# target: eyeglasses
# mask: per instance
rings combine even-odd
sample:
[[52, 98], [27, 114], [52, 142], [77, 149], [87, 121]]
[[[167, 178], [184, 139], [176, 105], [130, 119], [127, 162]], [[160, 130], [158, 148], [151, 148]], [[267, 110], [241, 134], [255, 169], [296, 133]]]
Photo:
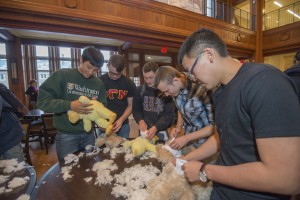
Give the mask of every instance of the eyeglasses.
[[195, 66], [196, 66], [199, 59], [203, 53], [205, 51], [201, 51], [199, 55], [197, 57], [191, 68], [189, 72], [189, 76], [192, 76], [192, 74], [194, 70]]
[[119, 77], [123, 74], [121, 73], [116, 73], [112, 72], [110, 68], [112, 67], [108, 64], [107, 67], [108, 65], [108, 73], [110, 76], [118, 78]]
[[113, 76], [118, 77], [122, 75], [122, 73], [114, 73], [110, 71], [108, 72], [110, 76]]

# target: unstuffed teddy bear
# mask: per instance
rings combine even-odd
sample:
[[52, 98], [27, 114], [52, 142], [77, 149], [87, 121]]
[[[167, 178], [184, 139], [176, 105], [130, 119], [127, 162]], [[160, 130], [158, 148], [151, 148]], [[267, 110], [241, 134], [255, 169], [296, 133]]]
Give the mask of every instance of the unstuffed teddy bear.
[[123, 145], [126, 149], [127, 148], [131, 147], [132, 152], [134, 156], [139, 156], [143, 154], [144, 152], [148, 150], [149, 151], [156, 152], [156, 148], [154, 144], [151, 143], [148, 139], [140, 137], [138, 137], [133, 140], [124, 142]]
[[82, 119], [84, 124], [84, 129], [87, 133], [91, 130], [92, 126], [92, 121], [96, 121], [94, 122], [100, 127], [105, 129], [105, 132], [108, 136], [111, 132], [112, 127], [113, 129], [113, 122], [115, 121], [116, 117], [116, 113], [113, 112], [108, 109], [101, 103], [96, 100], [91, 100], [88, 98], [84, 96], [80, 96], [79, 101], [84, 104], [92, 104], [92, 105], [88, 107], [93, 109], [91, 113], [87, 114], [80, 114], [74, 111], [69, 110], [68, 113], [68, 117], [70, 122], [75, 123], [80, 119]]
[[158, 199], [171, 200], [175, 199], [178, 200], [209, 200], [212, 189], [212, 182], [205, 183], [199, 182], [189, 183], [184, 176], [179, 173], [174, 165], [170, 162], [174, 157], [171, 152], [164, 148], [160, 145], [156, 145], [156, 149], [157, 153], [156, 152], [157, 159], [165, 165], [162, 170], [162, 173], [158, 176], [154, 178], [149, 180], [147, 184], [147, 191], [148, 195], [146, 200], [154, 200]]
[[121, 143], [125, 141], [125, 139], [119, 136], [118, 136], [114, 133], [109, 136], [108, 136], [104, 134], [97, 138], [95, 144], [99, 148], [105, 144], [108, 147], [116, 147], [120, 145]]

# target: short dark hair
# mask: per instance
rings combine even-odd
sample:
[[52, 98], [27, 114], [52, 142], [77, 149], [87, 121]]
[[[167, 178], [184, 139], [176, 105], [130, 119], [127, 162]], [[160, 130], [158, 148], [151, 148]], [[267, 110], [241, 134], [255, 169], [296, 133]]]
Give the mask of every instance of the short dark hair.
[[196, 58], [200, 53], [202, 51], [206, 48], [212, 48], [216, 50], [221, 57], [227, 57], [229, 54], [226, 45], [222, 39], [214, 32], [208, 29], [203, 28], [195, 32], [186, 39], [182, 45], [179, 51], [178, 56], [178, 62], [181, 66], [182, 64], [183, 58], [185, 55], [190, 58]]
[[117, 72], [122, 72], [125, 66], [125, 60], [123, 56], [118, 54], [115, 54], [113, 55], [109, 58], [108, 65], [113, 65], [111, 66], [115, 68]]
[[180, 78], [181, 77], [181, 73], [178, 70], [171, 66], [162, 66], [158, 68], [155, 74], [154, 85], [154, 86], [156, 89], [160, 82], [164, 81], [168, 84], [172, 84], [173, 83], [173, 79], [176, 77]]
[[95, 67], [100, 68], [103, 66], [104, 62], [104, 57], [102, 53], [99, 50], [92, 46], [89, 46], [84, 49], [84, 50], [81, 57], [82, 57], [82, 62], [89, 61], [91, 65]]
[[142, 69], [143, 72], [146, 73], [152, 71], [155, 73], [156, 72], [158, 68], [158, 64], [154, 62], [150, 61], [150, 62], [145, 63]]

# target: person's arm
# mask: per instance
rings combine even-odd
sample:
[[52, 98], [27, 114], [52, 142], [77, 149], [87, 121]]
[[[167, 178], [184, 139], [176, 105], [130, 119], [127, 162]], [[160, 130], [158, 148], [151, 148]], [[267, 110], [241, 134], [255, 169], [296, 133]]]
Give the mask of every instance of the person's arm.
[[157, 120], [155, 126], [158, 132], [159, 131], [165, 130], [170, 126], [173, 121], [175, 117], [175, 105], [172, 99], [170, 98], [168, 99], [166, 99], [165, 102], [164, 109]]
[[62, 93], [63, 92], [61, 88], [62, 82], [64, 80], [64, 76], [68, 76], [67, 72], [63, 72], [59, 70], [55, 72], [40, 86], [39, 93], [37, 101], [37, 107], [42, 110], [46, 112], [53, 113], [63, 113], [69, 111], [67, 110], [72, 110], [79, 113], [88, 114], [91, 110], [92, 109], [88, 108], [89, 104], [83, 104], [77, 100], [73, 101], [65, 100], [61, 99]]
[[209, 125], [205, 127], [204, 127], [201, 129], [192, 133], [187, 134], [179, 137], [172, 141], [169, 145], [174, 149], [180, 149], [182, 148], [191, 141], [203, 138], [206, 138], [210, 136], [214, 133], [214, 125]]
[[[261, 161], [247, 163], [231, 166], [220, 166], [208, 164], [205, 169], [205, 172], [210, 180], [230, 186], [255, 191], [267, 192], [285, 194], [296, 194], [300, 192], [300, 172], [299, 174], [300, 164], [299, 154], [300, 150], [300, 137], [276, 137], [272, 138], [264, 138], [256, 139], [257, 147]], [[184, 165], [184, 170], [189, 181], [194, 181], [199, 180], [198, 177], [199, 170], [202, 164], [201, 162], [189, 162]]]
[[129, 117], [132, 112], [132, 105], [133, 97], [127, 97], [128, 106], [127, 107], [121, 117], [116, 121], [115, 120], [114, 126], [112, 130], [113, 134], [114, 133], [118, 132], [120, 128], [121, 128], [124, 121]]
[[219, 135], [216, 130], [215, 130], [213, 135], [210, 136], [206, 142], [205, 142], [199, 147], [195, 150], [182, 157], [183, 160], [190, 161], [200, 161], [210, 157], [211, 156], [218, 152], [218, 151], [220, 147]]
[[176, 127], [172, 128], [171, 132], [170, 136], [171, 134], [171, 137], [176, 138], [181, 131], [184, 125], [184, 123], [181, 112], [178, 110], [177, 113], [177, 120]]
[[7, 88], [4, 84], [0, 84], [0, 94], [5, 101], [16, 111], [20, 112], [24, 114], [26, 114], [29, 110], [12, 92], [12, 91]]

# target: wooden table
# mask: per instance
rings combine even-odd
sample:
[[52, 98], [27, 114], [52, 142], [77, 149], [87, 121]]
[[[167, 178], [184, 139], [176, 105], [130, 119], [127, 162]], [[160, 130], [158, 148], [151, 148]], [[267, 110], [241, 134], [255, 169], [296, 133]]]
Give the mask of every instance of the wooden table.
[[[11, 200], [16, 199], [20, 196], [24, 194], [32, 195], [31, 194], [34, 188], [36, 181], [36, 173], [34, 169], [30, 166], [29, 167], [17, 172], [10, 176], [9, 180], [7, 182], [0, 184], [0, 187], [7, 187], [8, 182], [12, 180], [15, 177], [19, 177], [23, 178], [27, 176], [31, 179], [26, 183], [26, 184], [19, 187], [13, 189], [11, 192], [3, 194], [0, 194], [0, 199], [3, 200]], [[1, 170], [1, 176], [2, 175], [6, 175], [8, 174], [3, 174]], [[2, 170], [4, 169], [0, 169]]]
[[[99, 199], [103, 200], [120, 199], [125, 199], [121, 197], [116, 198], [111, 194], [112, 190], [111, 185], [106, 185], [98, 186], [91, 183], [86, 183], [83, 179], [87, 177], [91, 177], [95, 178], [96, 174], [91, 169], [95, 163], [101, 161], [105, 159], [111, 159], [109, 153], [105, 154], [101, 150], [98, 155], [87, 157], [83, 157], [79, 159], [79, 163], [80, 167], [74, 166], [73, 167], [70, 174], [74, 174], [71, 179], [64, 181], [61, 172], [61, 168], [65, 165], [62, 163], [57, 163], [45, 173], [37, 184], [32, 194], [31, 199], [44, 200], [51, 200], [56, 199], [63, 200], [67, 199], [74, 200], [92, 200]], [[112, 172], [112, 175], [121, 173], [125, 168], [131, 167], [137, 164], [147, 165], [151, 162], [153, 166], [154, 166], [161, 170], [162, 168], [161, 164], [155, 158], [151, 158], [146, 160], [141, 160], [137, 158], [134, 160], [128, 163], [125, 162], [124, 157], [125, 153], [121, 154], [118, 154], [114, 161], [118, 166], [118, 170]], [[89, 172], [84, 171], [89, 168], [91, 170]]]
[[43, 116], [41, 115], [44, 114], [44, 111], [43, 111], [39, 109], [33, 109], [35, 110], [31, 110], [22, 117], [25, 118], [35, 118]]

